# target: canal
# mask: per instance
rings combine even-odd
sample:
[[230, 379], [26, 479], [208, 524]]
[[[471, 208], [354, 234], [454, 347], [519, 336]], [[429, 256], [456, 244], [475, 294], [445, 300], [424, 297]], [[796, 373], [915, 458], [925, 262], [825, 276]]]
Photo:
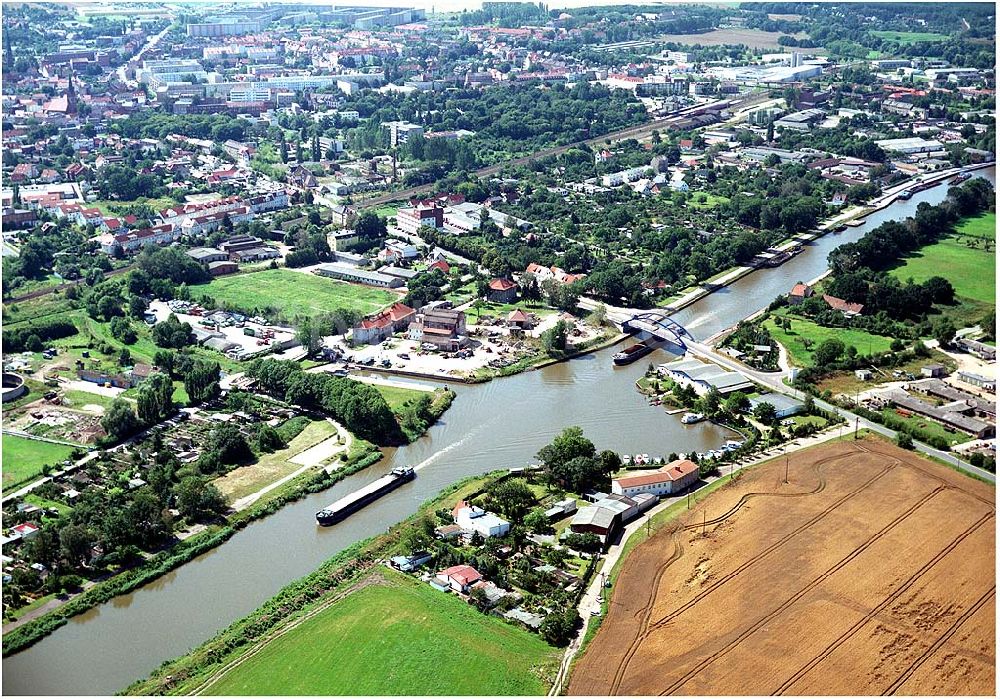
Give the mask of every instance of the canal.
[[[109, 694], [144, 676], [165, 661], [187, 652], [238, 618], [252, 611], [286, 584], [316, 569], [321, 563], [352, 543], [379, 533], [414, 512], [418, 505], [458, 479], [501, 467], [521, 466], [532, 461], [538, 450], [567, 425], [579, 425], [600, 449], [656, 455], [714, 448], [729, 438], [725, 430], [710, 424], [687, 426], [647, 403], [632, 387], [649, 362], [668, 359], [661, 351], [628, 367], [613, 367], [610, 348], [574, 360], [481, 385], [453, 387], [458, 395], [452, 407], [424, 438], [411, 445], [387, 452], [385, 460], [327, 490], [290, 505], [241, 531], [223, 545], [129, 595], [121, 596], [78, 617], [35, 645], [3, 661], [3, 694]], [[944, 184], [870, 216], [865, 226], [826, 236], [810, 244], [803, 253], [779, 268], [757, 271], [673, 316], [701, 340], [764, 307], [799, 280], [813, 279], [825, 270], [828, 251], [840, 244], [854, 240], [882, 221], [909, 216], [920, 202], [938, 203], [947, 192]], [[419, 477], [334, 527], [316, 527], [313, 513], [328, 503], [378, 478], [394, 465], [417, 465]], [[994, 182], [994, 169], [979, 172]]]

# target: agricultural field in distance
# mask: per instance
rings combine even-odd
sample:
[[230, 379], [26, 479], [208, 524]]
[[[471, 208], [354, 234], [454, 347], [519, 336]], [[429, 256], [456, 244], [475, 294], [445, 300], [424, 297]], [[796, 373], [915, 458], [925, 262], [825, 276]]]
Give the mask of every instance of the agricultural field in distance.
[[[711, 46], [737, 44], [743, 44], [750, 48], [763, 48], [784, 49], [777, 41], [783, 34], [779, 32], [769, 32], [757, 29], [735, 28], [726, 28], [698, 34], [669, 34], [659, 35], [655, 38], [660, 42], [671, 42], [686, 45], [694, 45]], [[792, 36], [796, 38], [806, 38], [806, 34], [800, 33]], [[823, 49], [809, 49], [814, 53], [824, 53]]]
[[614, 586], [607, 616], [572, 672], [569, 695], [785, 695], [993, 695], [995, 684], [995, 494], [993, 487], [871, 436], [829, 443], [791, 454], [784, 484], [785, 459], [779, 458], [747, 471], [662, 527], [627, 556]]
[[213, 682], [200, 688], [199, 692], [220, 695], [448, 695], [543, 695], [549, 685], [543, 678], [555, 672], [560, 652], [546, 644], [540, 637], [495, 618], [485, 616], [453, 595], [438, 591], [423, 582], [388, 569], [379, 569], [341, 598], [307, 615], [302, 621], [237, 662]]
[[349, 309], [364, 314], [376, 312], [396, 300], [399, 296], [389, 291], [330, 279], [307, 273], [285, 269], [268, 269], [257, 272], [221, 277], [212, 280], [209, 284], [192, 287], [192, 296], [207, 295], [221, 303], [228, 303], [245, 310], [274, 308], [288, 319], [298, 315], [316, 315], [330, 312], [338, 308]]
[[30, 439], [14, 435], [2, 434], [2, 480], [4, 488], [25, 482], [41, 474], [43, 465], [56, 465], [69, 457], [75, 447]]
[[875, 31], [871, 32], [874, 36], [901, 44], [911, 44], [923, 42], [938, 42], [947, 40], [949, 37], [943, 34], [928, 32], [912, 32], [890, 31]]

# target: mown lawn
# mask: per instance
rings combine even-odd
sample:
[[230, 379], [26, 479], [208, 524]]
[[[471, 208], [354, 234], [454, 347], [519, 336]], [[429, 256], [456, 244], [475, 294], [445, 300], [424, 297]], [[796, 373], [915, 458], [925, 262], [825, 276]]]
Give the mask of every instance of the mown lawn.
[[994, 303], [996, 290], [995, 276], [996, 272], [995, 246], [991, 244], [989, 250], [985, 249], [986, 241], [995, 240], [996, 213], [991, 212], [964, 221], [957, 229], [957, 233], [922, 249], [905, 260], [904, 264], [892, 270], [892, 274], [902, 281], [912, 277], [915, 282], [922, 282], [933, 276], [942, 276], [952, 283], [957, 297], [989, 304]]
[[2, 434], [2, 481], [5, 488], [28, 481], [41, 474], [43, 465], [55, 465], [68, 458], [73, 451], [73, 447], [24, 438], [14, 435]]
[[310, 423], [288, 443], [287, 448], [268, 454], [263, 454], [256, 463], [239, 467], [214, 481], [215, 486], [231, 502], [255, 492], [302, 467], [302, 465], [289, 460], [296, 455], [334, 435], [336, 430], [327, 420], [317, 420]]
[[872, 34], [880, 38], [902, 44], [911, 44], [921, 42], [938, 42], [948, 40], [948, 35], [938, 33], [926, 32], [904, 32], [887, 30], [885, 31], [873, 31]]
[[398, 299], [397, 294], [381, 289], [334, 280], [307, 273], [284, 269], [268, 269], [263, 271], [217, 278], [206, 285], [193, 287], [192, 292], [195, 297], [205, 294], [222, 303], [229, 303], [246, 310], [274, 308], [288, 318], [303, 315], [313, 316], [331, 312], [338, 308], [347, 309], [366, 314], [378, 311]]
[[702, 192], [696, 192], [691, 194], [687, 202], [687, 206], [696, 209], [704, 210], [713, 209], [721, 205], [729, 202], [729, 197]]
[[766, 320], [764, 325], [774, 339], [783, 345], [788, 352], [792, 363], [798, 366], [812, 366], [812, 354], [825, 339], [834, 338], [841, 340], [846, 347], [854, 346], [859, 353], [866, 354], [888, 351], [893, 338], [870, 334], [864, 331], [847, 328], [838, 328], [824, 327], [798, 317], [791, 317], [791, 330], [787, 331], [777, 326], [773, 317]]
[[548, 688], [539, 675], [552, 675], [560, 653], [536, 635], [479, 612], [454, 596], [438, 591], [413, 578], [383, 568], [384, 583], [376, 583], [352, 593], [270, 643], [207, 689], [212, 695], [542, 695]]
[[433, 393], [428, 391], [390, 386], [379, 384], [370, 384], [381, 394], [386, 401], [390, 409], [395, 413], [407, 402], [420, 398], [420, 396], [425, 394], [433, 398]]

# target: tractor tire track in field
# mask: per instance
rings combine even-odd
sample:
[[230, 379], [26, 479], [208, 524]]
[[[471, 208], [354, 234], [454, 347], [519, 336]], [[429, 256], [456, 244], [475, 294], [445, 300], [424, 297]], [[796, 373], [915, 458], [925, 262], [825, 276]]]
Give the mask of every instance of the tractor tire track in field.
[[661, 695], [672, 694], [694, 676], [737, 647], [743, 642], [810, 592], [814, 590], [839, 571], [848, 565], [933, 498], [947, 489], [944, 485], [940, 485], [923, 497], [831, 567], [812, 580], [790, 597], [745, 630], [728, 644], [705, 658], [667, 688], [659, 693]]
[[995, 584], [985, 593], [968, 609], [929, 647], [917, 658], [911, 664], [887, 689], [882, 692], [883, 696], [897, 693], [899, 689], [914, 673], [930, 657], [939, 649], [958, 631], [960, 627], [979, 611], [990, 599], [995, 598], [996, 592]]
[[[682, 556], [677, 551], [658, 568], [651, 586], [639, 632], [619, 662], [609, 694], [617, 694], [631, 660], [649, 634], [695, 604], [708, 594], [789, 541], [800, 533], [825, 517], [845, 502], [859, 493], [884, 476], [899, 462], [894, 460], [874, 476], [802, 525], [779, 540], [700, 593], [686, 604], [650, 626], [649, 623], [660, 581], [667, 568]], [[816, 462], [813, 467], [819, 478], [819, 484], [811, 491], [796, 493], [746, 493], [732, 508], [722, 515], [713, 519], [712, 524], [718, 524], [733, 516], [753, 497], [805, 497], [819, 493], [825, 489], [827, 483], [821, 468], [833, 462], [847, 458], [851, 454], [836, 454]], [[683, 526], [689, 531], [709, 524], [708, 522]], [[870, 451], [861, 445], [852, 445], [861, 451]], [[680, 546], [679, 542], [675, 542], [675, 546]]]
[[784, 693], [852, 637], [870, 621], [887, 608], [901, 595], [911, 587], [925, 574], [970, 536], [995, 516], [995, 512], [989, 512], [971, 525], [902, 583], [879, 604], [860, 619], [812, 659], [781, 684], [777, 689], [772, 692], [772, 696]]

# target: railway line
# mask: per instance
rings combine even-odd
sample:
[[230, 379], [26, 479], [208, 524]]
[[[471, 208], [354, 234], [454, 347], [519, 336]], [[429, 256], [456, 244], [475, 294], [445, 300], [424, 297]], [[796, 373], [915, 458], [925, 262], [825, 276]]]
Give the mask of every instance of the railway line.
[[[687, 107], [674, 114], [606, 134], [563, 145], [546, 148], [531, 154], [515, 158], [506, 162], [483, 167], [471, 173], [480, 178], [498, 174], [503, 167], [524, 165], [539, 159], [560, 155], [568, 150], [582, 146], [591, 146], [610, 141], [615, 142], [649, 135], [655, 130], [667, 129], [677, 125], [679, 120], [702, 114], [715, 109], [744, 109], [768, 99], [767, 93], [759, 93], [740, 100], [724, 100]], [[374, 197], [355, 202], [355, 206], [367, 208], [407, 199], [433, 191], [434, 184], [426, 184], [384, 193]]]

